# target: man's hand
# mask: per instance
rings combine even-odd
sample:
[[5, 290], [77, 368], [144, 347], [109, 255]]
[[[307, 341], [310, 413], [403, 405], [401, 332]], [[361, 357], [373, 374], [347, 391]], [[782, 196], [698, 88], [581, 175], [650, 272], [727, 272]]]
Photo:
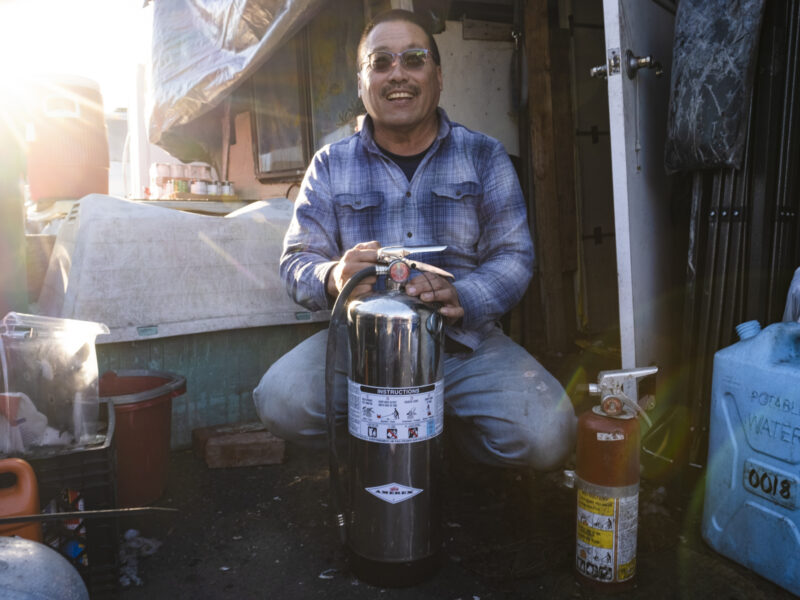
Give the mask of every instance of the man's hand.
[[[364, 268], [377, 264], [377, 251], [380, 247], [379, 242], [374, 241], [360, 243], [346, 251], [340, 260], [332, 269], [327, 280], [327, 292], [335, 299], [350, 278]], [[357, 297], [370, 292], [376, 280], [376, 277], [367, 277], [360, 282], [352, 292], [351, 297]]]
[[442, 305], [438, 312], [447, 319], [448, 323], [453, 324], [464, 316], [464, 310], [459, 301], [457, 290], [446, 278], [433, 274], [424, 272], [410, 280], [405, 289], [406, 293], [411, 296], [418, 296], [423, 302], [436, 302]]

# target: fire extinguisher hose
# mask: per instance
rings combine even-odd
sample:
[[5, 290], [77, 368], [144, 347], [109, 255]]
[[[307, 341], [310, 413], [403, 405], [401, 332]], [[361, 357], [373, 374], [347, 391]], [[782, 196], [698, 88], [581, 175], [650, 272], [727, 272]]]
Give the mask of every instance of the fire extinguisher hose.
[[336, 419], [334, 397], [335, 368], [337, 352], [338, 331], [345, 315], [345, 307], [348, 299], [354, 288], [364, 279], [377, 274], [377, 266], [371, 266], [361, 270], [348, 280], [339, 294], [332, 310], [328, 332], [325, 372], [325, 386], [326, 418], [329, 452], [329, 472], [331, 488], [331, 498], [340, 539], [343, 545], [347, 543], [347, 533], [344, 513], [345, 501], [345, 494], [340, 475], [340, 466], [336, 444]]

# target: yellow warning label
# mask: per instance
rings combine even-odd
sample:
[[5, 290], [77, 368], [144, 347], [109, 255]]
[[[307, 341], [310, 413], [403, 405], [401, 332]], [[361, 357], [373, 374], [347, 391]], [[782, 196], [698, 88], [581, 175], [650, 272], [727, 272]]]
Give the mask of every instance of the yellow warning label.
[[635, 556], [630, 562], [623, 564], [619, 565], [618, 570], [618, 574], [617, 581], [624, 581], [631, 578], [635, 575], [636, 569], [636, 561]]
[[577, 525], [577, 536], [579, 541], [597, 548], [610, 549], [613, 547], [613, 538], [614, 532], [610, 530], [602, 530], [592, 527], [580, 521]]
[[578, 493], [578, 508], [591, 512], [597, 515], [610, 516], [614, 516], [615, 504], [614, 498], [605, 498], [593, 495], [579, 488]]

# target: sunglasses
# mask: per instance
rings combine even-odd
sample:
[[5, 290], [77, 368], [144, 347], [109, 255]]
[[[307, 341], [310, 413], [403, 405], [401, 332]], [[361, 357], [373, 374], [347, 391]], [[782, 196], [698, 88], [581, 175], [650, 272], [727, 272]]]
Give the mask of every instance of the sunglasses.
[[367, 60], [361, 65], [368, 64], [371, 70], [380, 73], [387, 72], [397, 65], [398, 60], [404, 69], [409, 70], [418, 70], [425, 66], [430, 51], [427, 49], [414, 48], [398, 53], [387, 51], [378, 51], [370, 53], [367, 57]]

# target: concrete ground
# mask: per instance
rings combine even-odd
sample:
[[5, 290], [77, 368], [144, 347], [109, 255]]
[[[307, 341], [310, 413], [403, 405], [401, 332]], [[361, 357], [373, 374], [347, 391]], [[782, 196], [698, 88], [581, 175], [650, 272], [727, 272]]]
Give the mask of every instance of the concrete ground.
[[[604, 598], [607, 594], [581, 586], [574, 575], [575, 491], [562, 486], [561, 473], [532, 476], [514, 472], [445, 474], [443, 523], [445, 543], [442, 569], [430, 580], [409, 588], [379, 588], [361, 582], [351, 574], [330, 519], [326, 454], [288, 445], [285, 464], [270, 466], [210, 469], [190, 451], [174, 451], [170, 457], [170, 478], [165, 496], [156, 504], [180, 509], [174, 516], [146, 516], [122, 525], [139, 528], [142, 538], [162, 542], [155, 554], [139, 560], [137, 573], [143, 584], [122, 590], [121, 600], [188, 599], [262, 599], [348, 598], [477, 600], [531, 598]], [[793, 598], [790, 593], [709, 549], [700, 538], [700, 501], [696, 494], [682, 501], [671, 498], [669, 491], [643, 480], [641, 495], [638, 543], [638, 573], [635, 586], [616, 597], [641, 599], [680, 598], [772, 599]]]
[[[284, 464], [211, 470], [190, 451], [171, 452], [169, 484], [158, 505], [180, 509], [174, 516], [150, 516], [123, 523], [123, 528], [136, 527], [144, 539], [162, 542], [155, 554], [139, 560], [138, 573], [143, 585], [122, 589], [121, 600], [286, 599], [370, 599], [503, 600], [537, 598], [603, 599], [611, 594], [579, 584], [574, 571], [576, 491], [563, 486], [563, 471], [546, 474], [464, 468], [457, 459], [446, 454], [443, 487], [443, 565], [432, 579], [409, 588], [381, 588], [359, 581], [351, 572], [331, 520], [327, 454], [287, 444]], [[672, 477], [672, 483], [642, 479], [639, 503], [638, 572], [633, 587], [614, 596], [625, 599], [695, 599], [720, 598], [734, 600], [787, 599], [795, 596], [709, 548], [700, 537], [703, 483]], [[620, 363], [617, 356], [591, 350], [574, 355], [546, 358], [542, 362], [566, 387], [579, 415], [597, 401], [578, 390], [588, 381], [594, 381], [599, 371]]]

